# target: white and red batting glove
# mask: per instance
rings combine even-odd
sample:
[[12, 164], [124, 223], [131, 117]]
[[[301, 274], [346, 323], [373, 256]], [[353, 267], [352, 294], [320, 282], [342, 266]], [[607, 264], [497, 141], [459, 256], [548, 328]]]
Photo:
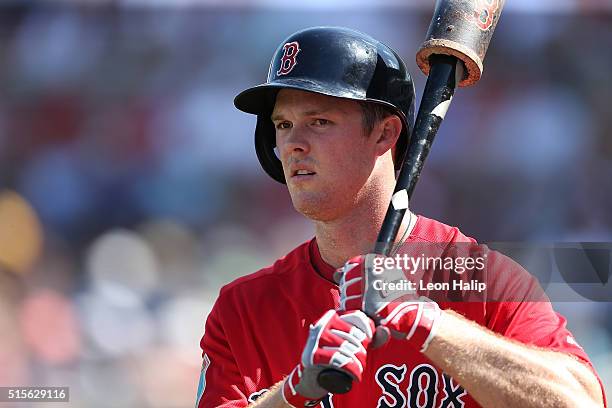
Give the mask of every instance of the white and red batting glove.
[[435, 335], [436, 326], [443, 314], [437, 303], [425, 297], [417, 297], [414, 292], [387, 292], [375, 289], [375, 280], [390, 282], [405, 278], [403, 272], [397, 269], [375, 272], [373, 266], [373, 259], [381, 255], [369, 254], [352, 258], [341, 268], [335, 273], [340, 289], [340, 301], [339, 312], [362, 310], [376, 322], [378, 326], [376, 331], [375, 346], [379, 346], [385, 343], [388, 338], [384, 331], [379, 330], [380, 326], [387, 328], [395, 338], [404, 339], [412, 346], [423, 353]]
[[331, 368], [345, 372], [355, 380], [360, 381], [363, 373], [366, 359], [366, 351], [372, 339], [375, 327], [374, 322], [361, 311], [357, 310], [344, 313], [340, 315], [334, 310], [329, 310], [313, 325], [311, 325], [308, 339], [301, 357], [301, 362], [296, 366], [283, 383], [282, 394], [285, 401], [288, 405], [295, 407], [308, 407], [317, 405], [329, 392], [318, 384], [317, 378], [321, 371]]

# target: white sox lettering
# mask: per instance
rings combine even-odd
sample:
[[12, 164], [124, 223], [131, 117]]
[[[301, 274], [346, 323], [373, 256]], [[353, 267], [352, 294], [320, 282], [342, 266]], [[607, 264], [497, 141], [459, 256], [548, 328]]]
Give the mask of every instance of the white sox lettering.
[[[437, 388], [438, 382], [438, 373], [430, 364], [421, 364], [414, 368], [410, 374], [409, 399], [409, 408], [434, 408], [436, 397], [438, 392]], [[425, 380], [425, 384], [422, 383], [423, 379]]]
[[[414, 367], [408, 376], [408, 385], [401, 386], [406, 376], [407, 369], [406, 365], [397, 366], [390, 364], [385, 364], [376, 371], [375, 380], [383, 392], [376, 406], [378, 408], [465, 408], [465, 402], [461, 399], [468, 393], [449, 376], [439, 372], [432, 366], [428, 364], [421, 364]], [[442, 380], [444, 393], [439, 393], [438, 386], [440, 378]]]
[[[438, 372], [432, 365], [422, 364], [415, 366], [406, 376], [408, 369], [406, 364], [399, 366], [391, 364], [383, 364], [375, 373], [375, 380], [382, 392], [375, 408], [465, 408], [465, 403], [462, 398], [467, 395], [465, 389], [455, 382], [453, 378], [443, 373]], [[328, 394], [317, 406], [321, 408], [334, 408], [332, 395]], [[269, 390], [264, 388], [249, 395], [248, 400], [251, 404]], [[440, 377], [443, 384], [442, 393], [438, 392], [438, 386]], [[403, 384], [408, 377], [408, 385]]]
[[459, 385], [454, 382], [454, 379], [446, 374], [443, 374], [444, 386], [445, 397], [440, 404], [440, 408], [462, 408], [465, 406], [465, 402], [460, 397], [467, 395], [467, 392]]
[[383, 391], [383, 395], [379, 398], [377, 406], [379, 408], [402, 408], [405, 406], [406, 400], [399, 387], [399, 383], [403, 382], [406, 371], [406, 366], [405, 364], [400, 367], [390, 364], [385, 364], [378, 369], [375, 375], [376, 381]]

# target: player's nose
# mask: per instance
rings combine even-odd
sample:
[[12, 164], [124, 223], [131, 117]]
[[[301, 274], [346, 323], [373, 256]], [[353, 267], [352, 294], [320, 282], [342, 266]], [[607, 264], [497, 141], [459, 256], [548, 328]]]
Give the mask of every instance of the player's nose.
[[304, 155], [310, 153], [310, 143], [307, 134], [307, 129], [299, 126], [294, 126], [282, 139], [281, 141], [277, 141], [279, 145], [279, 148], [286, 157], [297, 154]]

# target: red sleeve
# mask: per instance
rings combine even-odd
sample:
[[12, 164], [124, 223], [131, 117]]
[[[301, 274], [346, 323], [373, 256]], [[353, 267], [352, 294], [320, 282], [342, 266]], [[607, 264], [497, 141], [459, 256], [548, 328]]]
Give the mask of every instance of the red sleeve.
[[207, 318], [204, 335], [200, 343], [202, 349], [203, 363], [198, 388], [196, 408], [205, 408], [220, 407], [227, 408], [240, 408], [248, 406], [248, 402], [245, 396], [243, 380], [226, 337], [222, 322], [219, 316], [219, 300]]
[[597, 378], [601, 386], [604, 406], [608, 406], [602, 382], [583, 348], [579, 345], [570, 331], [566, 328], [566, 319], [561, 315], [555, 312], [549, 300], [536, 279], [515, 262], [508, 258], [498, 253], [490, 260], [489, 267], [495, 268], [488, 271], [496, 276], [495, 291], [496, 302], [489, 303], [487, 307], [487, 325], [491, 330], [504, 336], [522, 343], [572, 355], [576, 357], [590, 368]]

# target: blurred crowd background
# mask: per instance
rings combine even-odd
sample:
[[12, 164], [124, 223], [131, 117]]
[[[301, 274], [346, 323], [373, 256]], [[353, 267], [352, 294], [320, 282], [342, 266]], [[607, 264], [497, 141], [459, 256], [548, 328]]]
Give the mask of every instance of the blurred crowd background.
[[[228, 1], [224, 8], [180, 2], [114, 1], [50, 2], [17, 1], [0, 4], [0, 354], [0, 385], [70, 385], [72, 407], [193, 407], [201, 362], [199, 343], [207, 314], [223, 284], [267, 265], [312, 235], [310, 224], [294, 212], [285, 188], [268, 178], [260, 168], [253, 147], [254, 118], [233, 108], [233, 97], [244, 88], [264, 81], [272, 53], [281, 40], [298, 29], [314, 25], [345, 25], [368, 33], [396, 49], [411, 68], [420, 96], [425, 79], [413, 60], [425, 34], [434, 5], [426, 1], [334, 6], [334, 2], [301, 2], [279, 9], [271, 2]], [[476, 87], [460, 89], [440, 131], [412, 203], [413, 211], [456, 226], [481, 241], [563, 242], [568, 241], [612, 241], [612, 108], [612, 7], [608, 0], [512, 3], [504, 13], [487, 56], [483, 78]], [[555, 305], [569, 320], [569, 325], [592, 358], [608, 388], [612, 391], [612, 306], [586, 301]]]

